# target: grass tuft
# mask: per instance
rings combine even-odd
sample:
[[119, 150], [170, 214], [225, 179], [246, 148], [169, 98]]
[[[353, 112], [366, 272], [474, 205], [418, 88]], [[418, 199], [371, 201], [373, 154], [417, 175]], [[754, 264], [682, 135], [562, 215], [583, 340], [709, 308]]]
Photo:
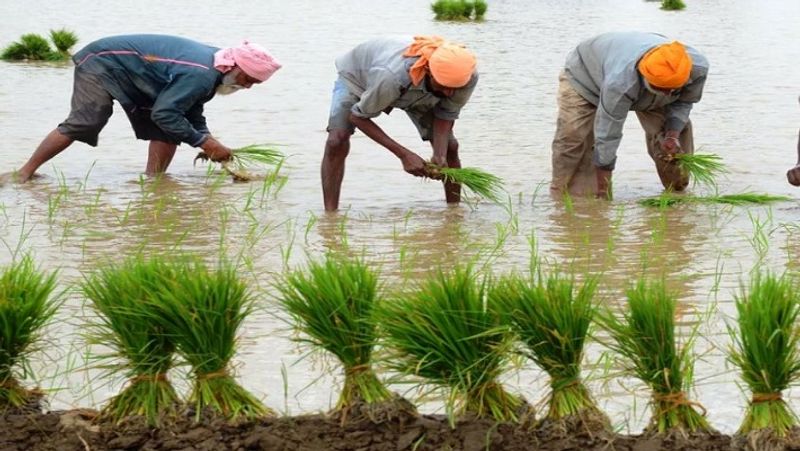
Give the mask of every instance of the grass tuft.
[[144, 416], [150, 425], [158, 424], [163, 415], [175, 415], [178, 397], [166, 374], [173, 367], [175, 347], [165, 334], [165, 330], [161, 325], [163, 299], [161, 295], [164, 286], [174, 275], [173, 269], [166, 259], [155, 257], [148, 260], [136, 255], [118, 264], [111, 264], [100, 268], [86, 278], [80, 287], [98, 316], [98, 322], [93, 324], [89, 337], [90, 344], [99, 345], [109, 349], [107, 353], [96, 357], [101, 361], [110, 363], [101, 365], [110, 375], [120, 374], [128, 379], [128, 385], [122, 392], [111, 399], [101, 412], [101, 416], [117, 422], [129, 416]]
[[511, 340], [508, 328], [504, 326], [496, 310], [485, 305], [488, 281], [479, 279], [470, 267], [459, 266], [446, 273], [441, 270], [418, 285], [416, 289], [389, 302], [383, 303], [378, 310], [381, 326], [385, 332], [386, 363], [390, 368], [404, 375], [421, 378], [423, 382], [450, 391], [445, 404], [452, 422], [456, 416], [467, 414], [502, 421], [516, 421], [518, 409], [523, 405], [522, 399], [508, 393], [498, 381], [507, 363]]
[[190, 365], [194, 381], [188, 401], [193, 404], [198, 419], [206, 408], [231, 419], [246, 417], [251, 418], [274, 413], [259, 400], [236, 382], [231, 362], [237, 350], [239, 330], [245, 319], [254, 311], [256, 299], [246, 284], [238, 276], [235, 268], [223, 263], [218, 269], [211, 270], [197, 258], [186, 257], [175, 263], [172, 281], [165, 286], [160, 323], [184, 360]]
[[331, 353], [340, 361], [344, 368], [345, 382], [335, 410], [346, 410], [360, 402], [371, 404], [387, 401], [393, 398], [392, 394], [377, 377], [372, 367], [372, 353], [377, 340], [377, 330], [374, 314], [379, 298], [378, 274], [370, 268], [363, 259], [328, 254], [324, 260], [309, 262], [306, 269], [289, 273], [277, 284], [281, 305], [290, 316], [296, 328], [302, 334], [298, 341]]
[[451, 183], [455, 183], [459, 184], [478, 196], [499, 204], [503, 202], [506, 195], [503, 184], [503, 180], [499, 177], [477, 168], [468, 167], [464, 168], [442, 168], [431, 165], [429, 165], [430, 174], [432, 178], [439, 179]]
[[759, 273], [752, 278], [748, 287], [742, 289], [740, 295], [734, 297], [738, 315], [738, 330], [729, 328], [733, 343], [729, 356], [732, 363], [738, 367], [744, 381], [753, 394], [738, 433], [745, 434], [770, 428], [778, 437], [785, 437], [792, 428], [798, 425], [798, 418], [782, 396], [782, 392], [800, 380], [800, 330], [797, 325], [800, 318], [800, 292], [796, 281], [787, 275], [777, 276], [770, 273]]
[[525, 347], [524, 354], [550, 375], [550, 391], [546, 418], [556, 420], [572, 416], [597, 418], [603, 416], [581, 378], [581, 365], [590, 325], [597, 311], [593, 299], [597, 284], [595, 279], [591, 279], [578, 286], [573, 278], [556, 273], [544, 274], [539, 270], [530, 281], [517, 275], [507, 276], [488, 294]]
[[695, 407], [705, 410], [697, 403], [688, 399], [687, 394], [690, 387], [694, 360], [691, 350], [694, 335], [680, 346], [675, 338], [676, 297], [667, 291], [663, 278], [650, 283], [644, 277], [626, 291], [628, 307], [619, 317], [607, 310], [598, 315], [598, 319], [612, 339], [607, 342], [608, 347], [620, 355], [626, 363], [627, 371], [644, 382], [652, 391], [651, 407], [653, 415], [647, 430], [658, 433], [710, 431], [710, 426], [704, 414], [699, 413]]
[[19, 383], [30, 372], [29, 363], [30, 356], [37, 351], [41, 329], [50, 322], [60, 304], [59, 297], [52, 295], [56, 285], [56, 273], [47, 274], [36, 267], [29, 255], [20, 260], [12, 263], [0, 273], [0, 409], [10, 407], [22, 407], [34, 400], [37, 395], [34, 391], [27, 390]]

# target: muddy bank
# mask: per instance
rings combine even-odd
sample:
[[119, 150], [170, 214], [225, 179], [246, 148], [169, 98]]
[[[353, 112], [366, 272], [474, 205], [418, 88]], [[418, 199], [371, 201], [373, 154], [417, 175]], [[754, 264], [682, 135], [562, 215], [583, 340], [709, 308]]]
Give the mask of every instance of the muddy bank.
[[[438, 415], [418, 415], [407, 413], [384, 416], [349, 415], [345, 420], [324, 415], [309, 415], [258, 420], [234, 424], [208, 417], [196, 422], [194, 416], [189, 414], [172, 420], [160, 428], [151, 428], [136, 419], [116, 425], [96, 421], [95, 412], [86, 410], [43, 413], [32, 412], [7, 412], [0, 415], [0, 451], [19, 451], [188, 450], [213, 451], [265, 450], [284, 451], [356, 450], [360, 451], [447, 450], [479, 451], [488, 449], [513, 451], [532, 450], [615, 450], [619, 451], [688, 450], [706, 451], [747, 449], [744, 442], [724, 435], [701, 435], [690, 437], [627, 436], [587, 430], [571, 434], [557, 424], [534, 428], [508, 424], [499, 424], [486, 420], [460, 420], [452, 429], [445, 417]], [[800, 449], [800, 445], [776, 449]]]

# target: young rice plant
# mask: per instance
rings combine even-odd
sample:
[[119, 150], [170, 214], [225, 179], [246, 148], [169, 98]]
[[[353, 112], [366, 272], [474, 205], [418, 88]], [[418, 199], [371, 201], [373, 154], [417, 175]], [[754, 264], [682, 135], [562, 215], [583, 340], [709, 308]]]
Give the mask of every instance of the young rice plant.
[[47, 274], [36, 268], [30, 256], [25, 256], [20, 260], [12, 263], [0, 273], [0, 410], [10, 407], [22, 407], [35, 400], [38, 395], [35, 391], [26, 390], [19, 382], [30, 373], [29, 360], [31, 355], [37, 351], [42, 328], [50, 322], [60, 304], [59, 297], [52, 295], [56, 285], [56, 273]]
[[727, 172], [726, 166], [722, 163], [722, 158], [715, 154], [691, 153], [679, 153], [674, 156], [676, 163], [682, 172], [690, 177], [694, 186], [701, 185], [711, 187], [716, 187], [716, 177], [721, 174]]
[[589, 328], [597, 310], [593, 299], [597, 284], [595, 279], [591, 279], [578, 286], [573, 278], [555, 273], [545, 275], [538, 269], [532, 280], [525, 280], [519, 275], [509, 276], [498, 284], [489, 295], [524, 346], [523, 353], [551, 376], [546, 419], [559, 420], [575, 416], [583, 419], [600, 417], [605, 424], [609, 423], [597, 406], [589, 391], [581, 379], [581, 364]]
[[459, 184], [467, 189], [479, 197], [485, 198], [499, 204], [503, 202], [505, 196], [505, 192], [502, 179], [497, 176], [476, 168], [440, 168], [429, 164], [429, 170], [432, 178], [439, 179], [446, 182]]
[[377, 377], [372, 367], [372, 353], [377, 340], [377, 331], [374, 314], [379, 298], [378, 273], [372, 270], [363, 259], [328, 254], [323, 261], [310, 261], [304, 271], [298, 270], [288, 274], [276, 285], [280, 295], [279, 302], [291, 318], [293, 324], [301, 334], [297, 341], [308, 344], [312, 348], [326, 351], [334, 355], [343, 364], [345, 379], [343, 388], [335, 409], [346, 411], [352, 406], [358, 403], [374, 404], [390, 400], [394, 397]]
[[198, 419], [206, 408], [231, 419], [242, 417], [257, 417], [272, 413], [263, 403], [236, 382], [231, 364], [238, 346], [238, 332], [245, 319], [254, 311], [256, 299], [246, 283], [239, 278], [234, 267], [224, 263], [214, 271], [210, 269], [197, 258], [186, 257], [174, 263], [173, 279], [163, 292], [162, 315], [159, 321], [181, 356], [191, 367], [193, 382], [189, 402], [193, 404]]
[[666, 10], [683, 10], [686, 6], [683, 0], [662, 0], [662, 4], [661, 9]]
[[85, 278], [81, 288], [98, 317], [97, 323], [91, 325], [89, 343], [109, 348], [109, 353], [97, 356], [103, 368], [111, 375], [120, 374], [128, 379], [128, 385], [102, 409], [101, 416], [117, 422], [129, 416], [144, 416], [149, 424], [158, 424], [163, 415], [175, 414], [178, 397], [166, 374], [173, 367], [175, 346], [166, 334], [162, 321], [164, 285], [174, 276], [173, 268], [166, 259], [156, 257], [148, 259], [136, 255], [120, 263], [103, 266]]
[[655, 197], [646, 198], [639, 201], [640, 205], [651, 207], [665, 208], [684, 203], [709, 204], [714, 203], [738, 206], [751, 205], [762, 205], [791, 200], [793, 198], [786, 196], [765, 194], [749, 192], [727, 195], [696, 196], [688, 195], [679, 195], [667, 192]]
[[441, 270], [419, 284], [416, 289], [393, 300], [383, 303], [379, 309], [380, 324], [385, 333], [386, 365], [400, 373], [418, 378], [437, 387], [450, 390], [445, 406], [452, 422], [457, 415], [468, 414], [503, 421], [515, 421], [523, 400], [506, 392], [498, 380], [507, 363], [511, 342], [509, 331], [502, 323], [495, 309], [487, 307], [485, 298], [488, 281], [480, 279], [469, 267], [458, 266], [447, 274]]
[[[267, 145], [259, 144], [254, 144], [232, 150], [232, 160], [222, 162], [221, 166], [232, 176], [235, 181], [252, 181], [255, 177], [249, 173], [251, 169], [261, 167], [274, 167], [279, 170], [286, 157], [279, 151]], [[199, 152], [195, 158], [195, 161], [199, 160], [208, 161], [208, 156], [203, 152]]]
[[744, 435], [769, 428], [779, 437], [785, 437], [790, 430], [798, 424], [798, 419], [782, 396], [782, 392], [800, 380], [800, 330], [797, 325], [800, 318], [800, 293], [796, 280], [786, 275], [779, 276], [769, 273], [760, 273], [753, 277], [748, 288], [743, 288], [739, 296], [734, 296], [738, 317], [738, 329], [728, 328], [734, 343], [728, 357], [738, 367], [744, 381], [752, 393], [739, 433]]
[[635, 285], [625, 291], [629, 306], [619, 317], [608, 311], [598, 315], [599, 321], [612, 337], [607, 346], [622, 357], [627, 364], [628, 371], [648, 385], [652, 392], [651, 406], [652, 416], [648, 431], [658, 433], [709, 431], [710, 426], [705, 417], [694, 408], [702, 408], [698, 403], [688, 400], [687, 395], [693, 371], [693, 356], [691, 352], [694, 334], [681, 345], [676, 342], [675, 331], [676, 297], [668, 292], [663, 279], [651, 282], [642, 277]]

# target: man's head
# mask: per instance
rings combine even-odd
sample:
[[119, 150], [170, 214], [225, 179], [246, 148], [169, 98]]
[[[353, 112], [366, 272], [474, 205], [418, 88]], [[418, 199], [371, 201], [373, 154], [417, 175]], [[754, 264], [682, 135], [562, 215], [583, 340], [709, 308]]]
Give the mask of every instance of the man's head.
[[474, 54], [459, 44], [451, 43], [438, 36], [417, 36], [405, 52], [403, 56], [419, 57], [417, 61], [413, 64], [409, 71], [413, 84], [417, 86], [421, 84], [426, 79], [429, 87], [437, 96], [446, 97], [452, 96], [455, 90], [468, 84], [476, 68], [476, 58]]
[[692, 60], [684, 45], [676, 41], [671, 43], [657, 46], [646, 53], [639, 62], [638, 69], [644, 80], [646, 88], [657, 95], [669, 95], [672, 91], [682, 88], [689, 80], [692, 68]]
[[239, 46], [222, 49], [215, 53], [214, 64], [215, 68], [224, 74], [222, 83], [218, 89], [219, 94], [229, 94], [237, 90], [250, 88], [252, 85], [261, 83], [269, 78], [273, 74], [282, 67], [280, 63], [262, 47], [256, 44], [245, 41]]

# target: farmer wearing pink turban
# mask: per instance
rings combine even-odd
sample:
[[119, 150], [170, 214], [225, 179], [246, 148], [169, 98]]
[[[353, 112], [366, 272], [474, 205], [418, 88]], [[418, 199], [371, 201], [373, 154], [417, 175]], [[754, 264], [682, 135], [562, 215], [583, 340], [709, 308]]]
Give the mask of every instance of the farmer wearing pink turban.
[[40, 166], [67, 148], [76, 140], [97, 147], [99, 134], [112, 114], [114, 100], [119, 103], [128, 116], [137, 138], [149, 141], [149, 153], [145, 174], [152, 175], [166, 171], [180, 142], [199, 148], [213, 161], [223, 161], [231, 158], [231, 149], [212, 137], [203, 114], [204, 104], [217, 94], [226, 95], [266, 80], [282, 66], [262, 47], [246, 41], [236, 47], [221, 49], [180, 37], [159, 35], [129, 35], [104, 38], [91, 43], [74, 55], [75, 70], [71, 112], [67, 118], [43, 140], [25, 165], [17, 171], [17, 181], [22, 182], [29, 180]]
[[[459, 167], [458, 142], [453, 133], [453, 126], [461, 110], [467, 103], [477, 83], [476, 60], [474, 54], [461, 45], [446, 40], [438, 36], [417, 36], [413, 38], [389, 38], [375, 39], [362, 43], [336, 60], [339, 77], [334, 85], [332, 102], [327, 130], [328, 134], [321, 169], [321, 175], [325, 210], [338, 209], [346, 158], [349, 152], [350, 136], [358, 129], [391, 152], [400, 160], [405, 171], [419, 177], [434, 176], [431, 165], [442, 167]], [[404, 110], [417, 129], [423, 141], [430, 141], [433, 152], [430, 163], [389, 137], [373, 120], [383, 113], [388, 113], [395, 108]], [[460, 202], [460, 185], [444, 182], [445, 196], [447, 203]]]

